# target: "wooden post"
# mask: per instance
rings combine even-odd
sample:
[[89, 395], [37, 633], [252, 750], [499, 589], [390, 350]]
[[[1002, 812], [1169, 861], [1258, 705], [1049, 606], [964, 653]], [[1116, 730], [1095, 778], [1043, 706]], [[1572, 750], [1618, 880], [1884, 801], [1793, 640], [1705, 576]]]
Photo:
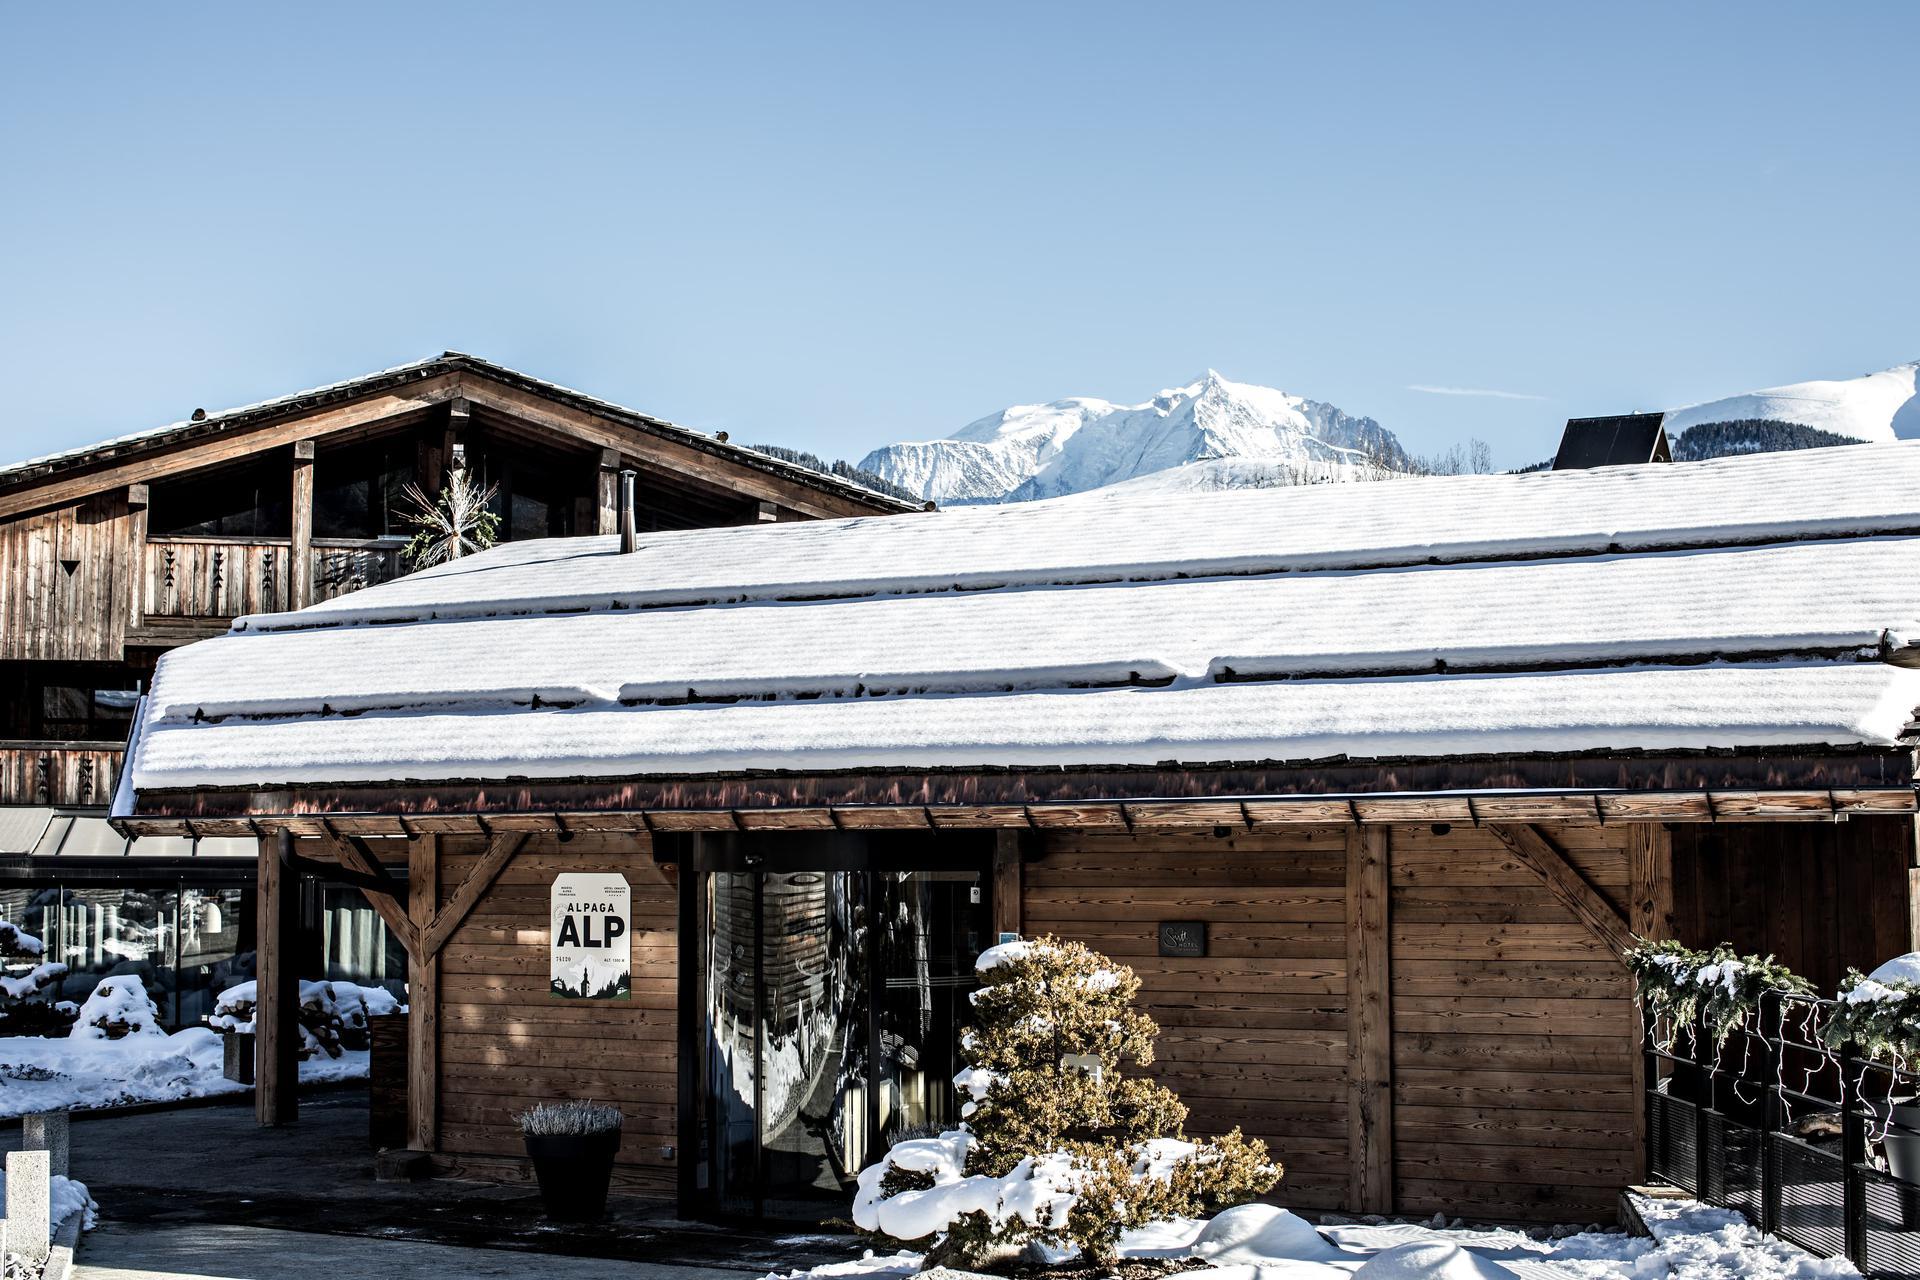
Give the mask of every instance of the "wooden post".
[[1911, 820], [1908, 844], [1908, 878], [1909, 950], [1920, 950], [1920, 815]]
[[292, 869], [293, 837], [284, 830], [274, 838], [261, 837], [258, 868], [255, 1035], [256, 1044], [255, 1099], [257, 1124], [266, 1127], [290, 1124], [297, 1120], [298, 1050], [300, 1039], [298, 1021], [299, 993], [297, 972], [293, 965], [294, 943], [298, 928], [298, 878]]
[[620, 456], [617, 450], [609, 448], [600, 450], [598, 470], [595, 533], [605, 535], [619, 532], [618, 496]]
[[146, 549], [148, 526], [149, 492], [146, 483], [128, 485], [126, 497], [129, 514], [129, 542], [131, 547], [128, 627], [137, 629], [143, 626], [145, 598], [147, 586], [147, 560]]
[[995, 935], [1010, 933], [1018, 935], [1022, 929], [1022, 907], [1023, 879], [1020, 843], [1021, 834], [1014, 830], [995, 831], [992, 896]]
[[449, 481], [458, 455], [457, 446], [467, 445], [470, 438], [471, 410], [469, 401], [463, 398], [456, 398], [449, 401], [449, 412], [443, 438], [442, 455], [443, 472], [440, 481], [440, 487], [444, 487]]
[[[1671, 830], [1661, 823], [1637, 823], [1628, 828], [1629, 925], [1634, 936], [1649, 941], [1659, 941], [1673, 937], [1674, 901]], [[1648, 1107], [1646, 1092], [1649, 1086], [1646, 1036], [1648, 1020], [1643, 1017], [1635, 1020], [1641, 1041], [1633, 1058], [1633, 1107], [1636, 1171], [1639, 1182], [1647, 1179]]]
[[[408, 1145], [411, 1150], [432, 1151], [437, 1148], [438, 1080], [439, 1050], [438, 1019], [440, 960], [438, 951], [428, 953], [424, 945], [417, 945], [409, 955], [408, 1082]], [[428, 834], [412, 839], [409, 849], [409, 912], [418, 938], [423, 940], [431, 926], [438, 904], [438, 866], [439, 836]]]
[[289, 585], [288, 609], [302, 609], [313, 603], [313, 569], [311, 557], [315, 443], [310, 439], [294, 442], [293, 451], [291, 510], [291, 534], [287, 577]]
[[1392, 1095], [1392, 1014], [1389, 913], [1389, 830], [1383, 825], [1349, 827], [1347, 843], [1348, 1049], [1348, 1212], [1393, 1213], [1394, 1193]]

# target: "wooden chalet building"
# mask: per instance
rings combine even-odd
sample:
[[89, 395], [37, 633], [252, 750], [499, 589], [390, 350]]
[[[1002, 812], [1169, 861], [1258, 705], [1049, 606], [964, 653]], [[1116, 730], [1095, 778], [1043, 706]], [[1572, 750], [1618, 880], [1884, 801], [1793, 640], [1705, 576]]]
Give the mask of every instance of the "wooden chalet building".
[[[437, 494], [456, 459], [497, 492], [502, 540], [613, 532], [620, 472], [637, 472], [636, 523], [641, 532], [900, 512], [918, 506], [461, 354], [449, 354], [228, 412], [195, 412], [180, 423], [0, 469], [0, 914], [49, 939], [75, 973], [53, 994], [78, 1000], [107, 971], [142, 971], [170, 1023], [191, 1023], [207, 1012], [210, 990], [251, 963], [255, 843], [188, 833], [129, 842], [104, 823], [135, 706], [161, 655], [178, 645], [226, 632], [234, 617], [331, 601], [403, 575], [405, 484]], [[404, 965], [383, 969], [388, 940], [354, 892], [314, 884], [304, 896], [320, 955], [305, 961], [339, 976], [398, 984]]]
[[[619, 1181], [702, 1213], [844, 1214], [849, 1177], [897, 1132], [954, 1118], [950, 1086], [975, 954], [1005, 933], [1075, 937], [1133, 966], [1163, 1034], [1157, 1074], [1180, 1091], [1200, 1132], [1238, 1126], [1268, 1142], [1288, 1169], [1278, 1198], [1300, 1208], [1605, 1221], [1639, 1163], [1636, 1021], [1622, 953], [1633, 934], [1760, 947], [1822, 982], [1911, 948], [1920, 447], [1903, 443], [1660, 465], [1186, 495], [1106, 495], [888, 519], [664, 533], [623, 555], [611, 537], [513, 543], [461, 564], [261, 618], [163, 659], [139, 720], [115, 819], [128, 832], [258, 839], [263, 973], [261, 1119], [291, 1118], [284, 886], [312, 862], [349, 867], [410, 956], [409, 1143], [447, 1175], [524, 1178], [514, 1113], [535, 1100], [574, 1095], [618, 1102], [627, 1118]], [[631, 969], [574, 981], [551, 911], [603, 890], [624, 914]]]

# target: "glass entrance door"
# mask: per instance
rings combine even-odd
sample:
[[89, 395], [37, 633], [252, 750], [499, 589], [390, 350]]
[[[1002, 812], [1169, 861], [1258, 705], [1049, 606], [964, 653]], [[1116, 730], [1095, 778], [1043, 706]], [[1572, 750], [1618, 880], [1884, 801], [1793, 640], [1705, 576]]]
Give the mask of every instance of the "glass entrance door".
[[986, 865], [933, 867], [892, 865], [863, 846], [784, 856], [772, 840], [767, 854], [717, 857], [697, 877], [699, 996], [693, 1189], [722, 1214], [820, 1218], [845, 1211], [859, 1170], [898, 1137], [950, 1125], [958, 1116], [950, 1078], [960, 1067], [958, 1041], [978, 952], [990, 943]]

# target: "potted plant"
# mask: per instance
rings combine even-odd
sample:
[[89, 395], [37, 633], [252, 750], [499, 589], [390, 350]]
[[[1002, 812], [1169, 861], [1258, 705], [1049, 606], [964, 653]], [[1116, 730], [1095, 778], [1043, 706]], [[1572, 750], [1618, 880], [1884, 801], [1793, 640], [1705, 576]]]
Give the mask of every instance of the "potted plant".
[[539, 1104], [517, 1116], [549, 1219], [582, 1223], [597, 1220], [604, 1215], [614, 1159], [621, 1142], [622, 1116], [617, 1108], [591, 1102], [569, 1101]]

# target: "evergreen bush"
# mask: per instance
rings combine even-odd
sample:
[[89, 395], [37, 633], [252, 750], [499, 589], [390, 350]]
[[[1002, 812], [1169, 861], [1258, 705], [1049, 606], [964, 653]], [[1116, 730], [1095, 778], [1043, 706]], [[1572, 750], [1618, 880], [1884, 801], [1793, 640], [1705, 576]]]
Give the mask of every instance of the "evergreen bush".
[[1205, 1216], [1270, 1191], [1283, 1173], [1261, 1142], [1245, 1140], [1237, 1130], [1213, 1140], [1189, 1141], [1183, 1134], [1187, 1111], [1170, 1089], [1127, 1071], [1152, 1064], [1157, 1025], [1132, 1006], [1140, 985], [1137, 976], [1078, 943], [1049, 938], [994, 947], [979, 959], [983, 986], [972, 998], [978, 1022], [961, 1036], [967, 1067], [954, 1080], [965, 1096], [963, 1128], [937, 1137], [897, 1143], [884, 1160], [862, 1173], [854, 1220], [863, 1228], [908, 1241], [943, 1232], [926, 1263], [972, 1267], [1032, 1244], [1058, 1251], [1075, 1249], [1096, 1265], [1113, 1263], [1122, 1231], [1164, 1218]]

